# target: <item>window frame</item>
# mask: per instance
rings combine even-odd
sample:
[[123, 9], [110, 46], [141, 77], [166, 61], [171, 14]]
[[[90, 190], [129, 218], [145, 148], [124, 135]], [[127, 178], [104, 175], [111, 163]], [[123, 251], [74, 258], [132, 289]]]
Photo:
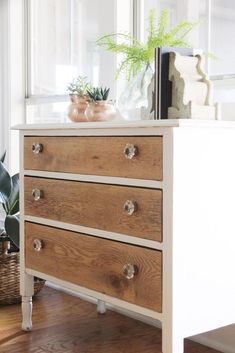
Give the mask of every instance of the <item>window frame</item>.
[[[31, 51], [31, 20], [32, 22], [31, 13], [31, 0], [25, 0], [25, 14], [26, 18], [25, 25], [25, 62], [26, 70], [25, 68], [26, 78], [25, 93], [26, 115], [27, 113], [27, 107], [31, 105], [36, 105], [52, 103], [64, 102], [68, 101], [68, 95], [66, 94], [37, 95], [32, 94], [31, 80], [32, 76], [32, 67], [31, 62], [32, 64]], [[131, 0], [132, 14], [133, 19], [132, 20], [132, 25], [133, 35], [135, 36], [139, 35], [137, 21], [134, 20], [137, 16], [140, 17], [141, 6], [142, 0]]]

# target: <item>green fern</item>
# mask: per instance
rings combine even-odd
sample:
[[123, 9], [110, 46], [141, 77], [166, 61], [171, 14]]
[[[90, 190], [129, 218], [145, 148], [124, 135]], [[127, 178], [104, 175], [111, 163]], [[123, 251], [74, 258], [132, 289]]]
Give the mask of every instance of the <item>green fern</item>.
[[133, 75], [135, 76], [141, 69], [144, 66], [150, 65], [154, 60], [155, 48], [163, 46], [174, 47], [189, 47], [191, 46], [186, 39], [187, 34], [192, 31], [194, 27], [198, 25], [198, 23], [192, 23], [187, 21], [183, 21], [173, 28], [169, 28], [170, 13], [168, 9], [163, 10], [157, 23], [156, 19], [156, 12], [152, 9], [149, 14], [148, 23], [147, 43], [143, 43], [130, 35], [129, 34], [119, 33], [108, 34], [97, 40], [97, 44], [103, 47], [107, 50], [117, 54], [122, 53], [124, 57], [117, 71], [117, 78], [121, 72], [125, 71], [128, 81]]

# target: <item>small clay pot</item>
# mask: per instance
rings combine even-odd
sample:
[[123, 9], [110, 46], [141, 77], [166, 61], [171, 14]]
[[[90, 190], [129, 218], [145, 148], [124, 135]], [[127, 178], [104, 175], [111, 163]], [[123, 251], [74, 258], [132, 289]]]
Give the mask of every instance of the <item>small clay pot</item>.
[[70, 94], [70, 99], [71, 103], [68, 108], [68, 116], [71, 121], [76, 122], [84, 122], [88, 121], [86, 115], [85, 116], [85, 111], [89, 103], [89, 97], [87, 96], [79, 96], [75, 94]]
[[113, 102], [111, 101], [97, 101], [95, 102], [89, 102], [89, 103], [86, 109], [85, 114], [88, 120], [91, 121], [107, 121], [116, 119], [116, 114], [117, 112]]

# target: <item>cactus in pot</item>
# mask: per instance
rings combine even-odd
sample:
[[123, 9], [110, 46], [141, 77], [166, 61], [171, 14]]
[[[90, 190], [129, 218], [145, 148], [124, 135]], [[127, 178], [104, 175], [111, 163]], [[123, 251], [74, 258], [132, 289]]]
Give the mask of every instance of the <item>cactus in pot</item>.
[[100, 101], [107, 101], [109, 95], [110, 89], [105, 87], [106, 88], [99, 87], [101, 88], [96, 87], [98, 88], [93, 88], [92, 90], [88, 90], [87, 92], [89, 97], [90, 97], [91, 101], [95, 102]]
[[95, 87], [92, 89], [87, 91], [90, 101], [85, 113], [89, 121], [104, 121], [111, 120], [115, 119], [116, 115], [116, 110], [112, 101], [108, 101], [109, 93], [111, 88]]

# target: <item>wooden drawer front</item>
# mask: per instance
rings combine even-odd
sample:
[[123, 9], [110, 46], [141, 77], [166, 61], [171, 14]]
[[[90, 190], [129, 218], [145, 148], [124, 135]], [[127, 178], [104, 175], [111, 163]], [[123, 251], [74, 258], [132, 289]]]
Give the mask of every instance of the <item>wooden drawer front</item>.
[[[162, 180], [162, 137], [42, 137], [25, 137], [24, 146], [24, 153], [25, 157], [24, 166], [25, 169], [84, 174], [120, 177], [125, 177], [139, 179]], [[124, 149], [127, 144], [132, 144], [138, 148], [138, 152], [137, 156], [130, 159], [125, 158]], [[34, 143], [40, 143], [43, 147], [41, 152], [33, 154], [32, 147]]]
[[[138, 305], [161, 312], [162, 274], [162, 256], [160, 251], [125, 244], [113, 241], [59, 229], [26, 222], [26, 267], [100, 292], [129, 302]], [[127, 264], [135, 265], [137, 274], [131, 279], [127, 279], [123, 272], [123, 266]], [[38, 239], [42, 241], [43, 247], [39, 252], [34, 250], [34, 239]]]
[[[39, 217], [48, 218], [53, 220], [85, 226], [134, 236], [148, 239], [161, 241], [162, 237], [162, 191], [159, 190], [91, 183], [80, 182], [31, 177], [25, 177], [25, 214]], [[132, 215], [128, 215], [124, 209], [124, 205], [127, 200], [136, 202], [138, 206], [137, 210]], [[42, 198], [36, 202], [32, 196], [32, 190], [37, 189], [42, 191]]]

